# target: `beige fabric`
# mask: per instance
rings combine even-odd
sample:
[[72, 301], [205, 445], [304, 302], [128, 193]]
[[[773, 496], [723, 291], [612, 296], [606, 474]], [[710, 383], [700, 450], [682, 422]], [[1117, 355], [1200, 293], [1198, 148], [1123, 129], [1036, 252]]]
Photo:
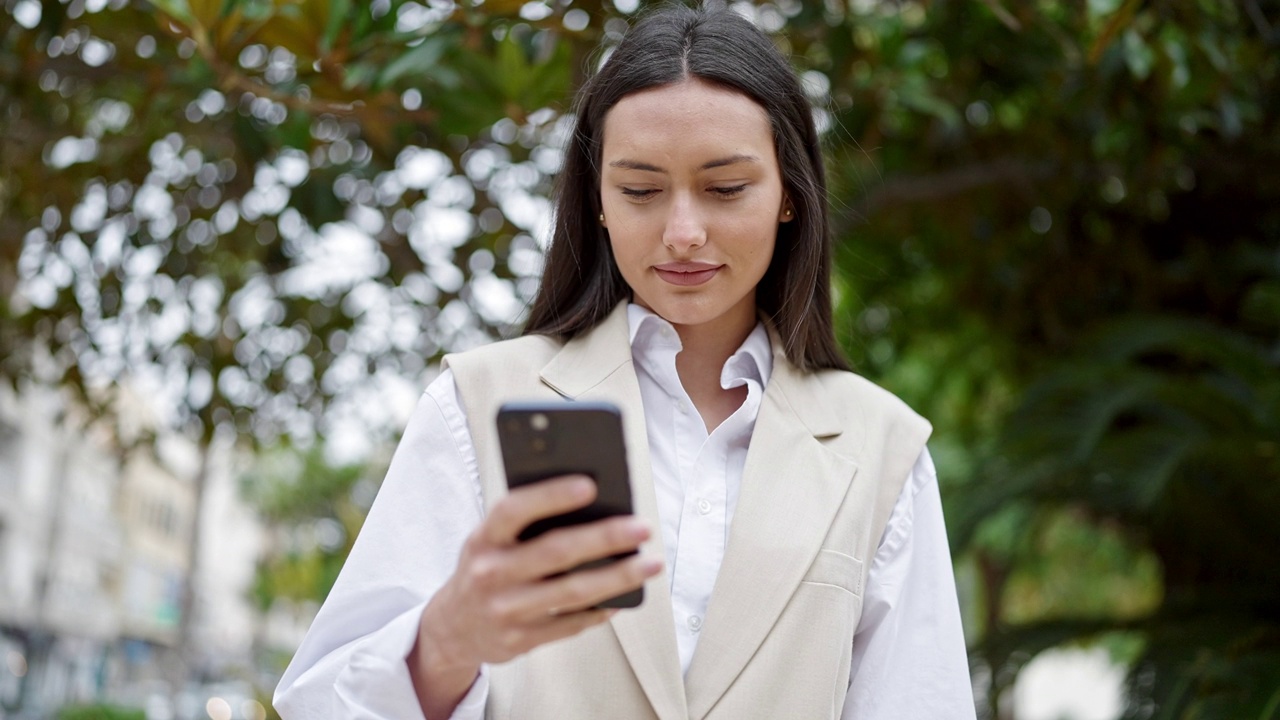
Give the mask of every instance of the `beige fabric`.
[[[609, 623], [492, 669], [487, 717], [502, 720], [704, 720], [739, 720], [743, 718], [838, 718], [847, 686], [852, 640], [862, 610], [862, 591], [878, 542], [906, 478], [931, 432], [929, 424], [890, 394], [850, 372], [801, 373], [788, 362], [773, 335], [774, 366], [756, 422], [726, 552], [687, 676], [681, 681], [667, 578], [663, 574], [646, 584], [646, 601], [639, 609], [619, 612]], [[446, 357], [469, 417], [486, 503], [490, 506], [506, 493], [494, 418], [504, 400], [560, 399], [608, 400], [622, 407], [636, 512], [659, 527], [640, 392], [632, 362], [625, 302], [595, 329], [561, 346], [547, 337], [529, 336]], [[646, 552], [662, 558], [660, 533], [655, 533]]]

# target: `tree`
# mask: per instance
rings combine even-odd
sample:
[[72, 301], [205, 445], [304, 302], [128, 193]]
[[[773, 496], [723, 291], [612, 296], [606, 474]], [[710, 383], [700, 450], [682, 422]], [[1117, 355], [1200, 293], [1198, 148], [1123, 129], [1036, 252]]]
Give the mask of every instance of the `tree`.
[[1108, 638], [1131, 655], [1129, 717], [1267, 717], [1280, 704], [1280, 573], [1258, 547], [1276, 544], [1280, 429], [1280, 213], [1280, 113], [1275, 24], [1255, 2], [1230, 5], [1157, 3], [1023, 4], [1013, 9], [987, 4], [932, 3], [850, 13], [816, 30], [804, 52], [830, 80], [833, 125], [842, 136], [834, 169], [847, 210], [840, 261], [850, 344], [863, 369], [911, 399], [938, 421], [952, 542], [978, 577], [975, 665], [992, 679], [987, 710], [999, 715], [999, 696], [1035, 652], [1063, 642]]
[[[378, 480], [385, 471], [385, 463], [370, 463], [335, 466], [326, 456], [324, 447], [318, 445], [305, 450], [281, 446], [261, 454], [259, 461], [242, 480], [243, 494], [259, 512], [267, 528], [268, 548], [259, 560], [253, 592], [258, 606], [264, 615], [282, 601], [296, 610], [321, 603], [330, 591], [354, 543], [378, 488]], [[282, 672], [288, 661], [288, 656], [269, 663], [271, 672]]]
[[198, 438], [206, 452], [217, 432], [234, 432], [250, 444], [269, 446], [284, 436], [306, 444], [318, 435], [355, 433], [370, 442], [390, 434], [389, 417], [369, 409], [389, 387], [402, 392], [442, 350], [468, 347], [510, 331], [534, 287], [550, 172], [555, 169], [556, 101], [563, 101], [575, 67], [604, 31], [584, 10], [491, 3], [481, 9], [412, 3], [278, 2], [42, 3], [22, 0], [8, 4], [0, 78], [5, 144], [0, 202], [0, 323], [4, 340], [0, 375], [14, 382], [28, 375], [67, 385], [109, 422], [118, 380], [127, 379], [157, 396], [170, 424]]

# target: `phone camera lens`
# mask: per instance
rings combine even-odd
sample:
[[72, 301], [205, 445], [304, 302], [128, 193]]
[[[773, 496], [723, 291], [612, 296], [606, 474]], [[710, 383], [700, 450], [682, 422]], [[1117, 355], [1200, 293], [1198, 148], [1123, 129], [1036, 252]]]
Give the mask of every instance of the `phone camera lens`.
[[534, 413], [530, 418], [530, 425], [534, 431], [545, 431], [549, 425], [549, 419], [544, 413]]

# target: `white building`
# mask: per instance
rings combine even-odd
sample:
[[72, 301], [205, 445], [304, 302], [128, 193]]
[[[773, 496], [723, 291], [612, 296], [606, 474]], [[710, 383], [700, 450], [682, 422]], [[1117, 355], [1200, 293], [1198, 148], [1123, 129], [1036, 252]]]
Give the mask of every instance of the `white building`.
[[10, 711], [19, 698], [24, 706], [47, 707], [56, 702], [94, 697], [100, 678], [108, 674], [111, 649], [120, 630], [119, 606], [115, 599], [125, 561], [122, 533], [113, 512], [119, 485], [119, 464], [98, 432], [69, 430], [74, 425], [56, 391], [35, 387], [17, 397], [5, 386], [0, 401], [0, 423], [4, 428], [0, 459], [0, 594], [0, 641], [6, 646], [7, 672], [18, 679], [8, 683], [22, 698], [5, 697]]
[[[155, 695], [166, 677], [178, 633], [182, 587], [190, 569], [189, 545], [196, 510], [195, 483], [199, 454], [193, 443], [177, 436], [124, 451], [111, 433], [86, 423], [74, 404], [56, 389], [28, 385], [17, 395], [0, 382], [0, 716], [44, 717], [63, 704], [113, 698], [139, 701], [142, 695]], [[249, 594], [261, 542], [260, 522], [238, 497], [234, 451], [216, 447], [209, 467], [193, 627], [195, 671], [208, 677], [251, 673], [255, 640], [262, 632]]]

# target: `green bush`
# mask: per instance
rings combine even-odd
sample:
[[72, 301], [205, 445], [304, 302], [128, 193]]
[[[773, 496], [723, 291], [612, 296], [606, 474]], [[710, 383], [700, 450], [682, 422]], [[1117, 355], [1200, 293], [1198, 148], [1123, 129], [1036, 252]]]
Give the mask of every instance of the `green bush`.
[[58, 711], [57, 720], [146, 720], [145, 712], [140, 709], [101, 704], [67, 707]]

